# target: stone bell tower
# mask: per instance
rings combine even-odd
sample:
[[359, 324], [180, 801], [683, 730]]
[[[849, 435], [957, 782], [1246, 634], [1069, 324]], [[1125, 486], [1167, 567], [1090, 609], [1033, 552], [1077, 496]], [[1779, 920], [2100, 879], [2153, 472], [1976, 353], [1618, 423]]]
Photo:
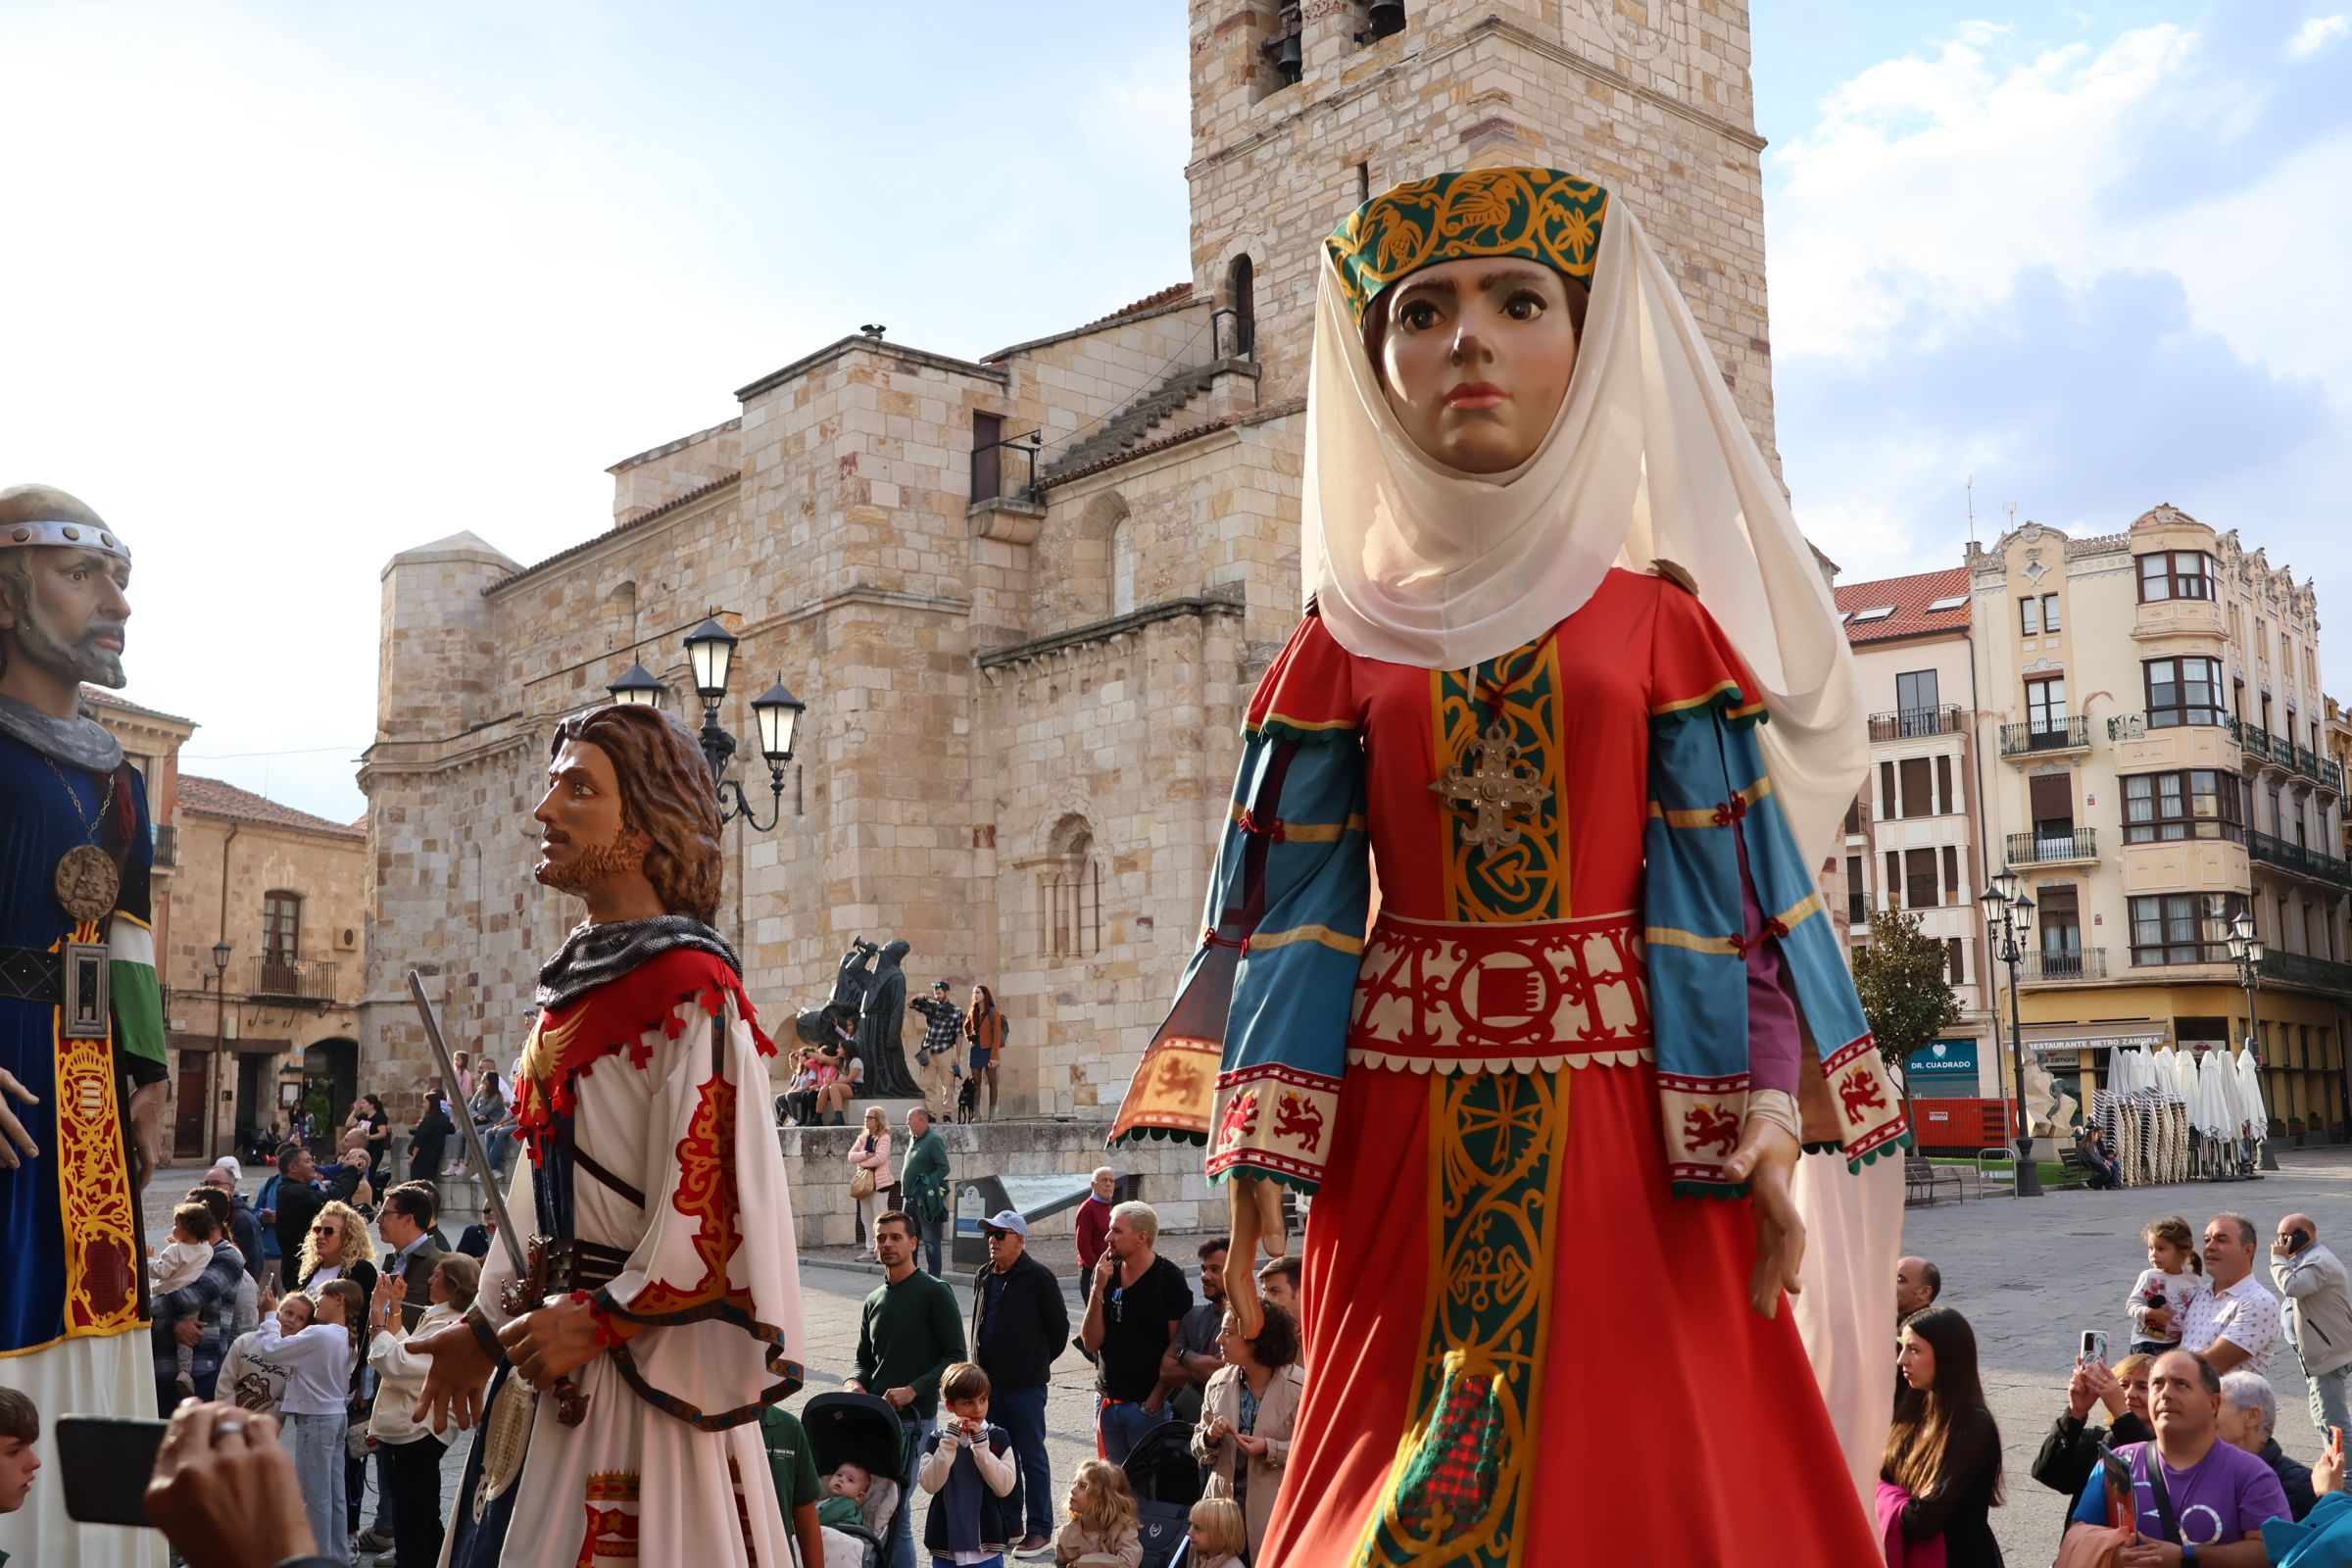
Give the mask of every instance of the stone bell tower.
[[1632, 202], [1715, 349], [1723, 372], [1765, 454], [1775, 462], [1760, 163], [1763, 142], [1754, 129], [1746, 4], [1732, 0], [1190, 0], [1194, 139], [1191, 165], [1195, 294], [1251, 318], [1263, 400], [1301, 395], [1311, 340], [1317, 244], [1353, 207], [1391, 185], [1449, 169], [1526, 162], [1594, 178]]

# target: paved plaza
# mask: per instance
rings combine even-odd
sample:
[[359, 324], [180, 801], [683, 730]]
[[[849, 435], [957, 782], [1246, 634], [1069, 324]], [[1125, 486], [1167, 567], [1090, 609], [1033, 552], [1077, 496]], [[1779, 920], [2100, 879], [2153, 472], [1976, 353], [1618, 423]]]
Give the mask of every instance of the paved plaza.
[[[2026, 1200], [1996, 1195], [1909, 1210], [1904, 1250], [1928, 1257], [1943, 1271], [1943, 1303], [1964, 1312], [1978, 1333], [1986, 1392], [2004, 1438], [2009, 1501], [1992, 1519], [2011, 1568], [2043, 1568], [2053, 1556], [2066, 1501], [2031, 1478], [2034, 1455], [2063, 1402], [2066, 1377], [2082, 1330], [2105, 1328], [2118, 1357], [2129, 1337], [2123, 1299], [2145, 1261], [2137, 1233], [2148, 1220], [2178, 1213], [2199, 1229], [2213, 1213], [2235, 1209], [2255, 1220], [2266, 1248], [2276, 1218], [2294, 1208], [2313, 1213], [2324, 1237], [2341, 1247], [2352, 1238], [2352, 1148], [2284, 1152], [2281, 1169], [2259, 1181], [2189, 1184], [2114, 1193], [2064, 1191]], [[838, 1388], [854, 1371], [860, 1303], [880, 1279], [879, 1270], [849, 1263], [841, 1249], [804, 1256], [802, 1276], [809, 1392]], [[1056, 1500], [1080, 1459], [1093, 1455], [1091, 1366], [1066, 1350], [1055, 1366], [1048, 1415]], [[2290, 1348], [2281, 1347], [2272, 1368], [2280, 1409], [2278, 1437], [2288, 1453], [2309, 1463], [2322, 1446], [2308, 1418], [2305, 1387]], [[147, 1198], [151, 1224], [202, 1172], [182, 1166], [160, 1173]], [[1074, 1326], [1080, 1313], [1070, 1282], [1069, 1241], [1042, 1242], [1039, 1255], [1063, 1277]], [[1163, 1237], [1162, 1252], [1190, 1265], [1199, 1237]], [[462, 1443], [451, 1453], [446, 1475], [452, 1495], [464, 1450]], [[969, 1291], [956, 1286], [968, 1322]]]
[[[1987, 1398], [2003, 1435], [2008, 1502], [1991, 1519], [2010, 1568], [2046, 1568], [2055, 1553], [2066, 1501], [2031, 1478], [2034, 1456], [2064, 1401], [2065, 1385], [2082, 1330], [2104, 1329], [2119, 1359], [2130, 1337], [2123, 1301], [2145, 1261], [2137, 1233], [2149, 1220], [2180, 1213], [2198, 1231], [2215, 1212], [2243, 1212], [2259, 1227], [2264, 1283], [2274, 1221], [2286, 1211], [2305, 1210], [2339, 1251], [2352, 1238], [2352, 1148], [2283, 1152], [2280, 1169], [2258, 1181], [2183, 1184], [2120, 1192], [2063, 1191], [2024, 1200], [2002, 1196], [1909, 1210], [1904, 1250], [1936, 1262], [1944, 1277], [1941, 1302], [1966, 1314], [1978, 1336]], [[2279, 1403], [2278, 1440], [2288, 1454], [2309, 1464], [2322, 1446], [2308, 1416], [2306, 1388], [2290, 1347], [2282, 1346], [2273, 1360], [2272, 1379]]]

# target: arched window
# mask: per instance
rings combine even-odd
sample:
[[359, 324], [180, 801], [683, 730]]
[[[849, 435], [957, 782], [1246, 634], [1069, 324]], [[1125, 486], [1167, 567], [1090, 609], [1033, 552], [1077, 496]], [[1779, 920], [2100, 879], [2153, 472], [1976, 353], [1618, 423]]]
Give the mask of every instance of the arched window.
[[1113, 614], [1125, 614], [1135, 610], [1135, 581], [1133, 538], [1134, 528], [1131, 516], [1123, 515], [1113, 524], [1109, 538], [1111, 588], [1111, 610]]
[[1229, 269], [1228, 295], [1233, 317], [1232, 357], [1246, 359], [1253, 358], [1254, 341], [1253, 264], [1247, 253], [1234, 258]]
[[1101, 952], [1101, 874], [1093, 849], [1091, 829], [1084, 816], [1070, 812], [1057, 823], [1049, 838], [1047, 858], [1037, 864], [1036, 901], [1040, 954], [1050, 957], [1090, 957]]
[[1109, 614], [1123, 614], [1135, 609], [1135, 532], [1129, 520], [1129, 508], [1123, 497], [1116, 490], [1100, 493], [1089, 502], [1080, 520], [1078, 562], [1081, 577], [1096, 561], [1102, 564]]

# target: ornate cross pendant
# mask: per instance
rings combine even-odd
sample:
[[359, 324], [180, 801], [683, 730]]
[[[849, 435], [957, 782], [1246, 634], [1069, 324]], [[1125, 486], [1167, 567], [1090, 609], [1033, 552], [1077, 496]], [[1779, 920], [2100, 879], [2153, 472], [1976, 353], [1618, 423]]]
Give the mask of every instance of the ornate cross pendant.
[[1505, 725], [1499, 718], [1486, 727], [1480, 744], [1470, 749], [1467, 771], [1462, 762], [1453, 763], [1430, 788], [1453, 808], [1474, 817], [1463, 835], [1468, 843], [1491, 853], [1517, 843], [1522, 833], [1515, 818], [1527, 818], [1550, 797], [1532, 768], [1522, 763], [1520, 750], [1510, 739]]

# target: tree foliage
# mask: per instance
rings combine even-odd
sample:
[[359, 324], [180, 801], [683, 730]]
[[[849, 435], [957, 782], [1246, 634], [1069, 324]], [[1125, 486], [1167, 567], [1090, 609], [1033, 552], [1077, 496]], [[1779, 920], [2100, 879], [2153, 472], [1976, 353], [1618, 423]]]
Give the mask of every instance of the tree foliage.
[[1885, 1062], [1905, 1073], [1913, 1054], [1942, 1038], [1961, 1021], [1962, 1009], [1947, 979], [1947, 956], [1945, 943], [1924, 932], [1918, 916], [1895, 908], [1873, 911], [1868, 946], [1855, 952], [1853, 967], [1857, 993]]

